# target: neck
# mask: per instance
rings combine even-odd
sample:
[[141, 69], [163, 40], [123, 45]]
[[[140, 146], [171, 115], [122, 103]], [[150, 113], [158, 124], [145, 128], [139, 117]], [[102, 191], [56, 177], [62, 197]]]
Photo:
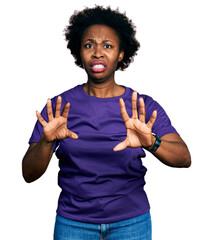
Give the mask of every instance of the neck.
[[123, 87], [116, 84], [115, 81], [101, 84], [95, 84], [95, 83], [88, 80], [88, 81], [83, 87], [85, 92], [89, 95], [101, 98], [107, 98], [119, 96], [123, 94], [125, 90]]

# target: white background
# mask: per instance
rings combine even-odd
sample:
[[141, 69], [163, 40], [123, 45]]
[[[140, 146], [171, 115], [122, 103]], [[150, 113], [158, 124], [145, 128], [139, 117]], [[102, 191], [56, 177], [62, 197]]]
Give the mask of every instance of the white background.
[[[146, 0], [139, 1], [120, 1], [119, 8], [121, 12], [126, 11], [128, 17], [133, 20], [137, 28], [137, 37], [142, 45], [134, 62], [125, 72], [117, 72], [116, 77], [117, 83], [131, 87], [139, 92], [150, 95], [162, 105], [170, 117], [173, 124], [187, 144], [190, 150], [192, 158], [192, 166], [188, 169], [178, 169], [170, 168], [162, 164], [149, 153], [143, 161], [148, 170], [146, 177], [146, 190], [150, 201], [153, 226], [153, 240], [170, 240], [213, 239], [212, 225], [213, 221], [213, 196], [212, 192], [213, 178], [212, 150], [213, 146], [212, 115], [213, 47], [213, 6], [211, 0], [181, 0], [177, 1], [163, 0]], [[46, 173], [36, 182], [29, 184], [25, 183], [22, 177], [21, 166], [22, 159], [28, 147], [28, 141], [34, 126], [36, 119], [35, 111], [43, 108], [47, 99], [86, 81], [86, 76], [83, 70], [75, 66], [64, 39], [63, 30], [68, 23], [69, 18], [75, 10], [81, 10], [86, 6], [93, 7], [94, 3], [106, 6], [111, 5], [113, 9], [119, 6], [112, 0], [101, 1], [41, 0], [34, 1], [24, 0], [14, 1], [9, 0], [0, 2], [0, 72], [1, 86], [0, 90], [1, 116], [0, 132], [1, 136], [1, 172], [0, 176], [1, 188], [0, 208], [1, 234], [5, 239], [38, 240], [47, 240], [52, 239], [57, 201], [60, 190], [57, 184], [58, 161], [54, 156]]]

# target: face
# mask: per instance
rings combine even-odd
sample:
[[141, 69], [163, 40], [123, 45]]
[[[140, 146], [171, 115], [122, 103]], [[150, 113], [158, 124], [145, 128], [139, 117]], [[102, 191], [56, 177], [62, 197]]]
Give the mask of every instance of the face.
[[81, 53], [80, 51], [81, 58], [84, 68], [88, 75], [88, 79], [98, 83], [102, 83], [108, 81], [114, 81], [114, 74], [116, 70], [118, 62], [122, 61], [124, 55], [124, 51], [120, 51], [119, 44], [119, 38], [115, 30], [105, 25], [93, 25], [86, 29], [83, 35], [81, 43]]

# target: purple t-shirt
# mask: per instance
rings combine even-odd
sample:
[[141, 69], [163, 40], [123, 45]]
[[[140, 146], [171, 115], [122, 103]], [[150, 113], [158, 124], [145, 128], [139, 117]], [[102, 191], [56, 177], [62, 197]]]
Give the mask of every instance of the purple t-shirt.
[[[117, 144], [126, 138], [126, 129], [122, 118], [120, 112], [119, 98], [122, 97], [125, 101], [127, 112], [131, 118], [132, 112], [131, 98], [133, 90], [127, 87], [124, 94], [121, 96], [109, 98], [99, 98], [86, 94], [82, 85], [79, 85], [61, 94], [62, 98], [62, 109], [67, 102], [71, 103], [68, 119], [68, 129], [77, 133], [79, 137], [76, 141], [69, 138], [64, 140], [56, 141], [53, 148], [59, 161], [60, 170], [58, 176], [58, 183], [62, 190], [58, 202], [57, 214], [67, 219], [84, 222], [101, 224], [124, 220], [144, 214], [149, 211], [150, 206], [144, 188], [145, 182], [144, 177], [147, 170], [142, 163], [141, 158], [145, 157], [145, 151], [141, 148], [128, 148], [114, 153], [113, 149]], [[146, 121], [149, 120], [153, 111], [158, 110], [157, 118], [152, 131], [161, 137], [162, 136], [169, 133], [177, 133], [162, 107], [150, 97], [145, 95], [137, 95], [143, 97], [145, 103], [146, 113]], [[37, 121], [29, 143], [38, 142], [43, 132], [41, 124]], [[47, 121], [46, 107], [42, 111], [42, 115]], [[53, 108], [54, 110], [57, 96], [52, 99]]]

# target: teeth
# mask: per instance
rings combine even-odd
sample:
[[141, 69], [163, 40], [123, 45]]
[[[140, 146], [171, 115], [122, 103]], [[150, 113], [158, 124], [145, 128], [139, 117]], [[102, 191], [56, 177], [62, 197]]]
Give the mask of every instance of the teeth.
[[98, 64], [99, 65], [94, 65], [93, 68], [104, 68], [104, 65]]

